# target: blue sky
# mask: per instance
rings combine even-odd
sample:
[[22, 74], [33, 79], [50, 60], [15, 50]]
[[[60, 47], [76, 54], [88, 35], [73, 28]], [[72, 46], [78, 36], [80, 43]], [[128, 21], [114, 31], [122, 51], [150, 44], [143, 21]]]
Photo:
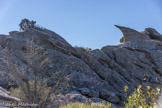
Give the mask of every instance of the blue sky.
[[156, 29], [162, 34], [162, 0], [0, 0], [0, 34], [8, 34], [9, 31], [20, 30], [18, 25], [23, 18], [27, 18], [31, 20], [36, 20], [38, 24], [44, 27], [56, 32], [64, 38], [71, 44], [74, 46], [78, 46], [89, 47], [94, 49], [99, 48], [106, 45], [114, 45], [119, 44], [119, 41], [122, 36], [122, 34], [118, 29], [114, 27], [115, 24], [125, 26], [135, 29], [139, 31], [145, 30], [143, 29], [147, 27], [152, 27]]

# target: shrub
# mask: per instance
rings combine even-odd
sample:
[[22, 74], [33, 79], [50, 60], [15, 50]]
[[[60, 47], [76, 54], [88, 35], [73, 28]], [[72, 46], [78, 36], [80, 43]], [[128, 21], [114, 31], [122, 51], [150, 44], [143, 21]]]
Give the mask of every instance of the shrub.
[[93, 103], [92, 101], [88, 103], [84, 103], [80, 104], [82, 103], [77, 103], [77, 102], [73, 104], [69, 104], [65, 106], [61, 106], [58, 108], [111, 108], [111, 104], [109, 103], [101, 102], [103, 103]]
[[[26, 102], [28, 102], [28, 98], [27, 93], [28, 90], [26, 86], [24, 84], [23, 90], [22, 87], [14, 88], [10, 88], [10, 91], [11, 95], [17, 97], [21, 99], [21, 101]], [[50, 92], [50, 87], [45, 86], [47, 85], [42, 85], [42, 83], [38, 82], [37, 83], [37, 89], [38, 101], [40, 101], [44, 99], [45, 98], [45, 94], [48, 94], [49, 90]], [[34, 81], [31, 81], [29, 82], [30, 86], [31, 100], [33, 103], [34, 101]]]
[[[157, 100], [160, 93], [160, 89], [159, 88], [153, 89], [150, 88], [150, 86], [148, 86], [145, 88], [143, 88], [139, 85], [138, 87], [132, 95], [128, 97], [127, 102], [125, 102], [125, 108], [154, 108], [156, 104], [157, 105], [158, 104]], [[126, 94], [127, 94], [126, 88], [125, 90]], [[127, 88], [127, 87], [128, 86], [124, 87]]]
[[19, 25], [20, 26], [20, 30], [25, 30], [30, 28], [34, 28], [34, 27], [36, 23], [36, 21], [31, 20], [31, 21], [25, 18], [23, 19], [22, 19]]
[[81, 47], [75, 46], [75, 48], [79, 49], [85, 52], [89, 52], [91, 50], [93, 49], [86, 47], [88, 48], [83, 47], [79, 46]]

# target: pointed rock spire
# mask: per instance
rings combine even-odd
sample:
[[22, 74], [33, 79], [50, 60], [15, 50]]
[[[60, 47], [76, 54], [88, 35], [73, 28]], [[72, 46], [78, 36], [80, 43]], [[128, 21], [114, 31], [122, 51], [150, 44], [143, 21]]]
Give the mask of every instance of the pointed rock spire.
[[142, 34], [139, 32], [133, 29], [126, 27], [115, 25], [115, 26], [121, 30], [124, 36], [124, 42], [132, 41], [136, 41], [147, 40], [151, 38], [147, 35]]

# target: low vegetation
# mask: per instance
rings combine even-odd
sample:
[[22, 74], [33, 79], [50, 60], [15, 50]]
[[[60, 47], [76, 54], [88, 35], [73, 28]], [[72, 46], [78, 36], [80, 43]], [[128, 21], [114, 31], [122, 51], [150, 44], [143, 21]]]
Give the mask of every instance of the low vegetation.
[[88, 52], [92, 50], [91, 48], [85, 47], [80, 47], [82, 46], [78, 47], [80, 46], [75, 46], [75, 48], [79, 49], [85, 52]]
[[[125, 108], [155, 108], [155, 106], [161, 104], [157, 102], [159, 101], [157, 100], [160, 94], [160, 88], [153, 89], [148, 86], [145, 88], [143, 88], [139, 85], [138, 87], [132, 95], [128, 97], [127, 102], [125, 102]], [[128, 87], [126, 85], [125, 89], [126, 95], [127, 93]]]
[[[157, 108], [154, 106], [159, 105], [160, 107], [160, 104], [157, 100], [160, 94], [160, 88], [153, 89], [148, 86], [145, 88], [143, 88], [139, 85], [138, 87], [133, 94], [128, 97], [127, 102], [123, 103], [125, 104], [125, 108]], [[88, 102], [90, 103], [84, 103], [82, 104], [78, 103], [70, 104], [63, 106], [58, 107], [60, 108], [111, 108], [111, 104], [105, 103], [103, 102], [99, 104], [91, 104], [94, 102]], [[127, 96], [128, 89], [127, 85], [126, 87], [125, 85], [125, 90]]]
[[92, 101], [88, 103], [78, 104], [80, 103], [75, 103], [70, 105], [70, 104], [65, 106], [61, 106], [58, 108], [111, 108], [111, 104], [103, 102], [99, 104], [94, 104]]
[[[24, 86], [23, 91], [21, 87], [15, 88], [10, 88], [10, 92], [12, 96], [19, 97], [17, 98], [21, 99], [21, 101], [26, 102], [28, 102], [27, 92], [28, 90], [26, 86]], [[46, 85], [45, 86], [45, 82], [43, 86], [42, 83], [39, 81], [38, 83], [37, 81], [37, 94], [38, 100], [39, 102], [43, 100], [46, 95], [47, 94], [48, 94], [51, 88]], [[31, 99], [32, 102], [34, 102], [34, 97], [35, 99], [34, 94], [34, 81], [30, 81], [29, 83], [30, 87]]]

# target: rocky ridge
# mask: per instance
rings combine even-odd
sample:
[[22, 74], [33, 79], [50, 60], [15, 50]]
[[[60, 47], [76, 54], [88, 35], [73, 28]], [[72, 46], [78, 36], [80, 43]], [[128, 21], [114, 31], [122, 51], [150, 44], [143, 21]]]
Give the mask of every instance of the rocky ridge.
[[[0, 35], [0, 47], [1, 59], [5, 56], [2, 52], [6, 47], [9, 51], [11, 56], [19, 63], [27, 68], [31, 68], [25, 63], [25, 56], [29, 50], [26, 46], [27, 42], [28, 41], [32, 42], [33, 46], [40, 48], [42, 50], [39, 52], [48, 52], [45, 56], [52, 61], [42, 70], [44, 72], [43, 77], [49, 77], [58, 71], [60, 75], [64, 73], [64, 77], [68, 80], [64, 80], [68, 86], [64, 85], [60, 86], [56, 92], [58, 97], [58, 98], [53, 100], [53, 105], [56, 106], [65, 103], [72, 103], [76, 101], [81, 102], [86, 102], [90, 99], [95, 102], [105, 101], [110, 102], [117, 106], [123, 106], [123, 103], [127, 98], [125, 94], [124, 87], [127, 86], [130, 88], [128, 94], [131, 94], [138, 85], [156, 87], [162, 87], [162, 35], [152, 28], [146, 28], [143, 32], [139, 32], [135, 30], [129, 28], [115, 25], [120, 29], [124, 35], [121, 40], [121, 44], [113, 46], [105, 46], [100, 49], [96, 49], [88, 51], [87, 52], [75, 47], [73, 47], [65, 40], [60, 36], [54, 32], [50, 31], [46, 29], [29, 29], [22, 32], [14, 31], [10, 32], [9, 35]], [[9, 86], [10, 81], [5, 73], [13, 72], [11, 70], [7, 69], [2, 61], [0, 61], [1, 71], [4, 74], [1, 74], [0, 85], [4, 87]], [[48, 82], [49, 86], [55, 85], [56, 78], [54, 76], [53, 79]]]

